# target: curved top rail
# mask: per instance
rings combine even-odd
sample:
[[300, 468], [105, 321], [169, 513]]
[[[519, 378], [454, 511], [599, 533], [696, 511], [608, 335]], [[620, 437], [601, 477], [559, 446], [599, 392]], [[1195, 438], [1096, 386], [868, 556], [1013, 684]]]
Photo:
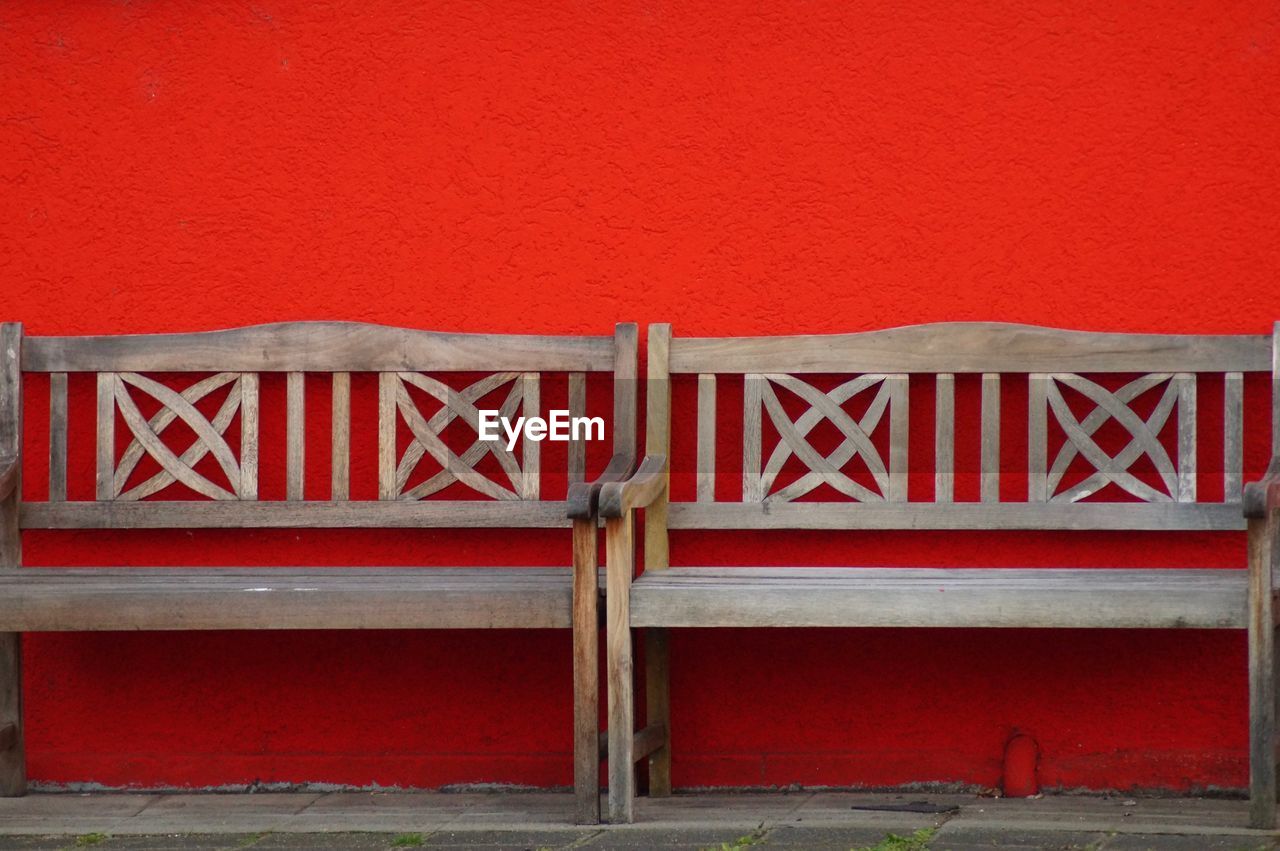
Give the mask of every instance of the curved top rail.
[[671, 373], [736, 373], [781, 372], [791, 373], [1034, 372], [1130, 372], [1175, 371], [1196, 372], [1270, 371], [1272, 364], [1272, 336], [1268, 335], [1174, 335], [1075, 331], [1030, 325], [988, 322], [943, 322], [848, 334], [725, 338], [673, 338], [670, 345]]
[[30, 336], [24, 338], [22, 368], [29, 372], [86, 372], [109, 371], [160, 372], [276, 372], [495, 371], [608, 371], [614, 367], [615, 353], [613, 336], [548, 336], [435, 332], [356, 322], [298, 321], [202, 332], [126, 335], [48, 337]]

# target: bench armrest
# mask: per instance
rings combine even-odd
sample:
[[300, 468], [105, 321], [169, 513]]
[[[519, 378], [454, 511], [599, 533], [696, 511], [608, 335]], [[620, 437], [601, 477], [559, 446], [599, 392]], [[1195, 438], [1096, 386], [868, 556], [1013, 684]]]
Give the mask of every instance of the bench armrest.
[[4, 500], [13, 492], [17, 485], [19, 469], [19, 461], [14, 455], [0, 455], [0, 500]]
[[609, 518], [623, 517], [630, 510], [647, 506], [664, 493], [667, 482], [667, 457], [660, 455], [647, 455], [633, 475], [624, 481], [610, 483], [604, 486], [599, 497], [599, 511], [602, 516]]
[[589, 519], [596, 516], [600, 492], [607, 483], [623, 481], [631, 472], [634, 464], [634, 458], [626, 454], [616, 454], [610, 460], [602, 474], [593, 482], [580, 482], [571, 484], [568, 491], [567, 500], [569, 504], [568, 515], [570, 519]]
[[1261, 480], [1247, 484], [1244, 489], [1243, 500], [1243, 512], [1246, 518], [1260, 519], [1267, 517], [1272, 510], [1280, 509], [1280, 456], [1275, 456], [1271, 461]]

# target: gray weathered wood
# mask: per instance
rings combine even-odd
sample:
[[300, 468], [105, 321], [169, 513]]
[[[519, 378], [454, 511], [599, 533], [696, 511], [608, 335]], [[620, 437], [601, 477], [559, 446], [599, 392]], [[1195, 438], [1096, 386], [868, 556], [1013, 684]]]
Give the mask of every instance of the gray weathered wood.
[[716, 375], [703, 373], [698, 376], [697, 427], [697, 476], [696, 495], [699, 502], [715, 502], [716, 390]]
[[378, 444], [379, 500], [396, 500], [399, 493], [397, 479], [397, 393], [399, 389], [399, 379], [396, 373], [383, 372], [379, 377], [379, 433]]
[[[635, 462], [637, 454], [638, 425], [637, 406], [639, 380], [638, 367], [638, 326], [634, 323], [620, 323], [615, 327], [614, 348], [614, 357], [609, 366], [614, 367], [613, 410], [613, 422], [614, 454]], [[650, 340], [652, 345], [653, 329], [658, 326], [650, 326]]]
[[1001, 432], [1000, 375], [996, 373], [984, 373], [981, 378], [980, 498], [983, 503], [998, 503], [1000, 499], [1000, 480], [1001, 458], [1000, 438]]
[[711, 504], [678, 502], [669, 505], [668, 517], [670, 529], [886, 529], [1099, 530], [1243, 530], [1245, 523], [1238, 506], [1218, 503], [958, 503], [942, 505], [918, 502], [902, 504], [835, 502], [809, 502], [778, 504], [720, 503]]
[[761, 503], [765, 495], [762, 489], [761, 468], [761, 418], [766, 377], [756, 374], [746, 374], [744, 378], [743, 470], [743, 503]]
[[955, 459], [955, 380], [952, 374], [943, 373], [936, 376], [935, 399], [935, 488], [934, 501], [940, 503], [954, 502]]
[[20, 507], [22, 528], [72, 529], [143, 528], [476, 528], [548, 528], [569, 527], [567, 501], [490, 501], [468, 500], [398, 501], [394, 507], [378, 501], [216, 502], [167, 500], [138, 502], [99, 502], [25, 503]]
[[259, 445], [259, 376], [255, 373], [245, 373], [240, 376], [239, 383], [241, 398], [240, 406], [241, 428], [240, 478], [241, 484], [240, 499], [247, 501], [253, 501], [258, 499]]
[[851, 334], [738, 338], [679, 338], [673, 342], [671, 362], [672, 374], [715, 372], [724, 374], [774, 372], [792, 373], [1035, 372], [1145, 372], [1175, 370], [1191, 372], [1262, 371], [1271, 367], [1271, 344], [1268, 336], [1156, 335], [1083, 332], [1001, 323], [938, 323]]
[[[586, 415], [586, 382], [584, 373], [576, 372], [568, 374], [568, 408], [571, 422]], [[568, 481], [571, 485], [585, 481], [586, 445], [585, 435], [579, 433], [579, 439], [571, 440], [568, 446]]]
[[671, 768], [672, 752], [670, 746], [670, 643], [668, 630], [663, 628], [652, 628], [645, 631], [645, 652], [646, 729], [655, 738], [651, 746], [637, 742], [634, 758], [640, 760], [642, 751], [649, 759], [649, 793], [651, 797], [667, 797], [672, 792]]
[[1196, 502], [1197, 486], [1197, 378], [1195, 374], [1179, 374], [1173, 379], [1178, 391], [1178, 435], [1177, 439], [1178, 475], [1176, 495], [1177, 502], [1192, 503]]
[[1249, 751], [1250, 771], [1250, 827], [1271, 830], [1276, 824], [1277, 783], [1276, 778], [1276, 717], [1275, 628], [1273, 605], [1273, 578], [1277, 529], [1280, 525], [1274, 517], [1249, 520], [1248, 547], [1248, 599], [1247, 603], [1250, 741]]
[[674, 568], [637, 578], [630, 588], [630, 622], [633, 627], [992, 627], [1021, 628], [1242, 628], [1246, 621], [1247, 572], [1243, 570], [983, 569], [831, 568], [784, 568]]
[[96, 467], [96, 499], [101, 500], [111, 500], [115, 498], [114, 482], [115, 460], [115, 391], [117, 380], [114, 373], [99, 373], [97, 377]]
[[360, 323], [328, 322], [289, 322], [215, 331], [168, 334], [30, 338], [23, 369], [35, 372], [88, 372], [111, 371], [160, 372], [328, 372], [439, 371], [608, 371], [614, 368], [615, 341], [614, 337], [509, 335], [440, 333]]
[[[670, 448], [671, 412], [670, 379], [667, 368], [671, 330], [669, 325], [655, 325], [650, 327], [648, 346], [648, 378], [646, 420], [646, 455], [656, 455], [659, 447]], [[670, 465], [664, 461], [670, 455], [664, 455], [660, 491], [648, 504], [645, 510], [644, 545], [645, 570], [662, 570], [669, 564], [669, 541], [667, 533], [667, 514], [669, 499]], [[637, 473], [643, 472], [643, 463]]]
[[[14, 462], [15, 480], [12, 488], [0, 501], [0, 582], [23, 575], [20, 527], [20, 510], [22, 503], [22, 372], [25, 350], [22, 325], [18, 323], [0, 323], [0, 460], [7, 458]], [[21, 796], [26, 790], [25, 735], [22, 681], [22, 638], [18, 630], [0, 630], [0, 724], [10, 729], [7, 746], [0, 750], [0, 796]]]
[[1046, 503], [1049, 498], [1047, 448], [1047, 417], [1049, 385], [1052, 379], [1048, 375], [1032, 374], [1028, 376], [1029, 413], [1028, 418], [1028, 483], [1029, 501], [1035, 503]]
[[633, 753], [634, 720], [633, 689], [633, 667], [629, 601], [633, 570], [633, 517], [628, 511], [624, 516], [606, 520], [606, 555], [607, 571], [606, 604], [607, 707], [608, 717], [608, 802], [610, 822], [625, 823], [632, 821], [635, 780]]
[[908, 446], [909, 424], [909, 378], [904, 375], [886, 377], [885, 383], [890, 389], [891, 394], [890, 411], [890, 431], [889, 490], [887, 497], [889, 502], [906, 502], [908, 497]]
[[291, 501], [300, 501], [305, 499], [304, 489], [305, 469], [305, 425], [306, 421], [305, 398], [305, 374], [301, 372], [289, 372], [287, 376], [286, 435], [286, 498]]
[[346, 372], [337, 372], [332, 375], [331, 434], [331, 500], [340, 501], [349, 499], [350, 481], [350, 374]]
[[[521, 438], [521, 475], [520, 498], [528, 500], [537, 500], [540, 494], [541, 464], [540, 442]], [[522, 402], [522, 412], [526, 419], [541, 416], [538, 373], [525, 373], [520, 378]]]
[[[664, 747], [667, 737], [667, 729], [663, 723], [649, 723], [641, 730], [637, 731], [633, 737], [633, 744], [632, 759], [637, 762], [641, 761], [650, 756], [658, 750]], [[651, 788], [650, 793], [651, 797], [660, 797], [669, 795], [669, 791], [662, 793], [655, 793]]]
[[576, 821], [580, 824], [594, 824], [599, 822], [599, 767], [601, 759], [599, 744], [599, 671], [598, 570], [598, 522], [594, 518], [573, 521], [573, 607], [572, 612], [574, 692], [574, 787], [576, 791]]
[[67, 440], [68, 418], [67, 373], [52, 373], [50, 377], [49, 462], [49, 501], [58, 501], [65, 500], [67, 495]]
[[1243, 478], [1243, 375], [1238, 372], [1231, 372], [1224, 376], [1224, 439], [1223, 476], [1224, 503], [1240, 503], [1242, 496]]
[[292, 629], [373, 629], [568, 628], [571, 620], [572, 572], [566, 568], [209, 568], [163, 567], [157, 568], [24, 569], [20, 571], [0, 571], [0, 630], [29, 631]]

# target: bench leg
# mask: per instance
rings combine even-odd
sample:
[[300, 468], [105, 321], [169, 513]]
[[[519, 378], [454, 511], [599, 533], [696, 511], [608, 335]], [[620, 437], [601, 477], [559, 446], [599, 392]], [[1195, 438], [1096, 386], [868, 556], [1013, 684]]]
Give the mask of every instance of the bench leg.
[[2, 633], [0, 637], [0, 796], [9, 797], [26, 795], [26, 771], [22, 708], [21, 634], [17, 633]]
[[646, 724], [650, 728], [660, 725], [665, 732], [665, 743], [649, 756], [649, 797], [665, 797], [671, 795], [671, 741], [669, 671], [669, 630], [665, 628], [649, 628], [645, 634], [646, 677], [645, 682], [647, 711]]
[[1248, 641], [1250, 697], [1250, 827], [1271, 830], [1276, 825], [1276, 753], [1275, 749], [1276, 691], [1274, 648], [1275, 632], [1272, 608], [1272, 566], [1274, 523], [1261, 519], [1249, 520], [1249, 567], [1250, 571]]
[[575, 816], [577, 824], [598, 824], [600, 819], [599, 802], [600, 798], [599, 779], [600, 754], [599, 741], [599, 645], [597, 555], [597, 526], [595, 518], [574, 521], [573, 530], [573, 666], [574, 688], [574, 784], [576, 804]]
[[606, 524], [607, 584], [606, 589], [606, 646], [607, 650], [609, 818], [612, 823], [628, 823], [632, 821], [635, 785], [633, 750], [634, 724], [632, 647], [629, 614], [629, 593], [633, 570], [633, 521], [631, 511], [623, 517], [607, 519]]

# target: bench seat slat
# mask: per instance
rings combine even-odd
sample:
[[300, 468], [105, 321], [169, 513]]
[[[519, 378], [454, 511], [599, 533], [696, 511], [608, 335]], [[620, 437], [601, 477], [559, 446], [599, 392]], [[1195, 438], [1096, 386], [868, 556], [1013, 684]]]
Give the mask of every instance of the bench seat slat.
[[571, 626], [572, 576], [570, 568], [422, 568], [418, 567], [238, 568], [168, 567], [162, 568], [28, 568], [0, 573], [0, 631], [191, 630], [279, 629], [564, 628]]
[[1248, 571], [1236, 569], [989, 568], [985, 569], [882, 568], [685, 568], [648, 572], [636, 579], [631, 588], [631, 625], [635, 627], [969, 627], [1076, 628], [1244, 628]]

